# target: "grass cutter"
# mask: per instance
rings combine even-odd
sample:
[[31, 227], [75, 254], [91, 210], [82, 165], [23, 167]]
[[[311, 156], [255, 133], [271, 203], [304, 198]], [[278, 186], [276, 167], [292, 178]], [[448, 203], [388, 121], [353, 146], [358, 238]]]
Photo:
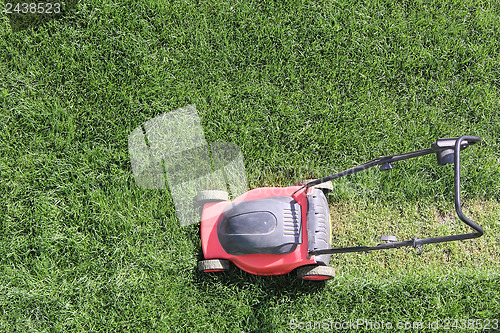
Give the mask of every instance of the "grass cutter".
[[[257, 275], [277, 275], [286, 274], [296, 270], [298, 278], [305, 280], [327, 280], [334, 277], [334, 269], [329, 266], [331, 254], [379, 250], [411, 246], [422, 252], [422, 245], [476, 238], [483, 234], [483, 229], [464, 215], [461, 208], [460, 195], [460, 150], [482, 140], [476, 136], [462, 136], [453, 138], [441, 138], [432, 144], [431, 148], [400, 154], [380, 157], [360, 165], [326, 177], [314, 180], [306, 180], [289, 187], [265, 187], [253, 189], [229, 202], [227, 191], [200, 191], [194, 199], [201, 209], [201, 240], [204, 259], [198, 262], [198, 269], [202, 272], [223, 272], [228, 270], [230, 262], [246, 272]], [[420, 239], [416, 237], [406, 241], [397, 241], [394, 236], [385, 235], [381, 237], [382, 244], [371, 247], [364, 246], [331, 248], [331, 220], [328, 203], [325, 194], [333, 190], [332, 180], [362, 171], [378, 165], [381, 170], [391, 170], [395, 162], [435, 153], [439, 165], [454, 163], [454, 190], [455, 208], [458, 218], [476, 231], [472, 233]]]

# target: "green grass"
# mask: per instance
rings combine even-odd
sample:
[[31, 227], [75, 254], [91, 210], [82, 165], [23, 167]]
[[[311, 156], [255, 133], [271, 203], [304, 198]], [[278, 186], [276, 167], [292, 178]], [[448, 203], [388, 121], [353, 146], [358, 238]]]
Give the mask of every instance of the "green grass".
[[[397, 3], [387, 2], [273, 1], [202, 2], [149, 0], [140, 2], [82, 1], [55, 18], [0, 17], [0, 328], [6, 331], [233, 331], [288, 332], [291, 319], [298, 322], [345, 321], [351, 320], [428, 322], [450, 319], [500, 319], [500, 202], [500, 5], [495, 1], [421, 1]], [[227, 141], [237, 144], [243, 151], [250, 187], [291, 184], [297, 180], [329, 174], [382, 155], [426, 148], [437, 138], [467, 134], [483, 136], [484, 142], [464, 151], [463, 170], [464, 211], [485, 228], [485, 235], [477, 240], [426, 246], [421, 257], [412, 248], [375, 253], [343, 255], [332, 259], [338, 278], [325, 284], [305, 284], [292, 275], [258, 278], [235, 269], [223, 276], [204, 276], [195, 271], [201, 249], [197, 226], [179, 228], [169, 192], [140, 189], [134, 183], [128, 154], [127, 135], [147, 119], [188, 104], [197, 105], [208, 142]], [[376, 244], [376, 235], [389, 233], [405, 239], [466, 231], [453, 214], [452, 167], [438, 167], [433, 156], [396, 164], [391, 172], [370, 171], [337, 181], [330, 202], [334, 226], [333, 235], [336, 245]]]

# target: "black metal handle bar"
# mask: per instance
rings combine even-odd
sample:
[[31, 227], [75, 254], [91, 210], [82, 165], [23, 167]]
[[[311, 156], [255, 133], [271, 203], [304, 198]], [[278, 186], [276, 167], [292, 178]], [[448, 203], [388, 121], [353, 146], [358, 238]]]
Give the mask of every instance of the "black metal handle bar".
[[329, 176], [318, 179], [309, 183], [304, 187], [309, 187], [331, 180], [362, 171], [377, 165], [383, 165], [394, 162], [425, 155], [435, 152], [438, 158], [438, 163], [441, 165], [449, 163], [446, 159], [451, 150], [453, 151], [454, 175], [455, 209], [458, 216], [461, 220], [475, 230], [475, 233], [463, 234], [446, 236], [422, 239], [414, 238], [412, 240], [380, 244], [374, 247], [370, 247], [362, 246], [324, 249], [309, 251], [309, 255], [315, 255], [369, 251], [412, 246], [419, 249], [421, 254], [423, 245], [427, 244], [445, 242], [469, 239], [480, 237], [483, 233], [482, 227], [472, 221], [463, 214], [460, 199], [460, 151], [468, 146], [482, 140], [476, 136], [462, 136], [457, 138], [450, 138], [438, 139], [432, 146], [432, 148], [402, 154], [380, 157], [360, 165]]

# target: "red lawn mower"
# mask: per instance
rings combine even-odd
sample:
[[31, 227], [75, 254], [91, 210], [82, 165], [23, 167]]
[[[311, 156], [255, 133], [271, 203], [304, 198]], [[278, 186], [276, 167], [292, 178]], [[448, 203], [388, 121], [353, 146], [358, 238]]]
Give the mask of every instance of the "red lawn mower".
[[[483, 233], [483, 229], [462, 214], [460, 199], [460, 150], [482, 140], [478, 136], [463, 136], [453, 138], [442, 138], [433, 143], [430, 148], [391, 156], [380, 157], [360, 165], [323, 178], [300, 182], [288, 187], [266, 187], [250, 190], [232, 201], [228, 201], [228, 193], [223, 191], [200, 191], [196, 197], [196, 203], [202, 208], [201, 223], [201, 237], [204, 260], [198, 261], [198, 269], [203, 272], [221, 272], [229, 270], [229, 261], [246, 272], [257, 275], [277, 275], [286, 274], [295, 269], [299, 278], [305, 280], [327, 280], [334, 277], [334, 269], [329, 266], [331, 254], [369, 251], [412, 246], [422, 252], [422, 245], [427, 244], [469, 239], [480, 237]], [[476, 231], [472, 233], [422, 239], [414, 238], [410, 240], [398, 242], [394, 236], [385, 235], [380, 238], [383, 243], [373, 247], [354, 247], [332, 248], [330, 239], [331, 221], [328, 204], [325, 194], [333, 190], [331, 181], [379, 165], [381, 170], [391, 170], [395, 162], [425, 155], [435, 153], [439, 165], [454, 163], [455, 210], [461, 220]]]

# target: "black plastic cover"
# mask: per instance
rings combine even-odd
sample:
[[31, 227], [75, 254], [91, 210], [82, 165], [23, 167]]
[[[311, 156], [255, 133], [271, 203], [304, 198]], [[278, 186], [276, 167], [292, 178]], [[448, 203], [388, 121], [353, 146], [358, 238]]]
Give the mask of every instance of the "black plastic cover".
[[219, 241], [226, 252], [235, 255], [258, 254], [285, 254], [294, 251], [301, 242], [301, 207], [292, 197], [272, 197], [268, 198], [233, 203], [226, 208], [221, 215], [217, 223], [217, 233]]
[[[454, 163], [455, 144], [458, 137], [454, 137], [452, 138], [440, 138], [435, 142], [431, 146], [432, 150], [436, 152], [437, 160], [440, 166], [447, 164]], [[469, 146], [471, 144], [467, 141], [465, 139], [461, 145], [460, 149], [463, 149]]]

